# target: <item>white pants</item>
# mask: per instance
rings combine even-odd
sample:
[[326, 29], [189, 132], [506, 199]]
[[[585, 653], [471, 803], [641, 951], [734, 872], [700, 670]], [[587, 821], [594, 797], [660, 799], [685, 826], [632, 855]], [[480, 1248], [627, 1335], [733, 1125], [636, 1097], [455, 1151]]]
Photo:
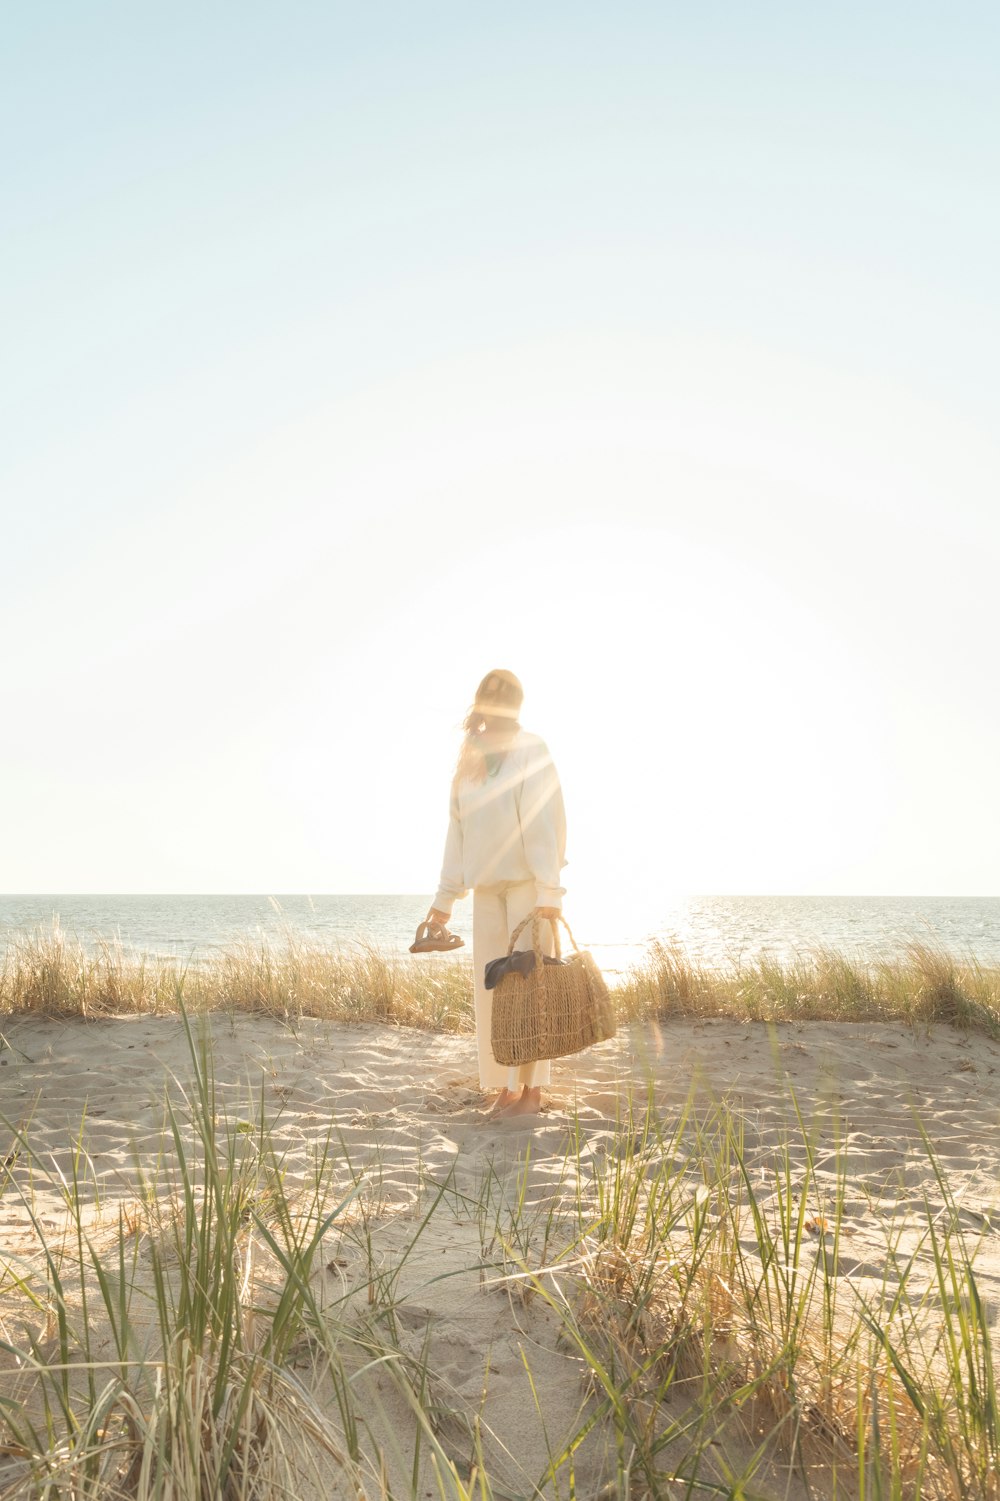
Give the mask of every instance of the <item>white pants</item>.
[[[476, 887], [473, 892], [473, 962], [475, 982], [475, 1012], [480, 1082], [482, 1089], [514, 1089], [522, 1085], [533, 1087], [547, 1085], [550, 1079], [550, 1062], [543, 1060], [511, 1068], [496, 1062], [491, 1047], [492, 992], [485, 989], [484, 972], [487, 963], [507, 953], [512, 932], [537, 904], [536, 883], [529, 881]], [[530, 949], [533, 943], [530, 923], [517, 941], [516, 949]], [[541, 935], [545, 952], [552, 953], [550, 924], [543, 922]]]

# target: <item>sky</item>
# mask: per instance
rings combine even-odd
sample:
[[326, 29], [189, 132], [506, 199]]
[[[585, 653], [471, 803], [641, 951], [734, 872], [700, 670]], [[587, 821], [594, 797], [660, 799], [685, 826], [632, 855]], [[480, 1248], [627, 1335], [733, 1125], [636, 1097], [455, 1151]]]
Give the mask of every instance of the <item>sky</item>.
[[9, 10], [1, 63], [0, 629], [5, 647], [0, 745], [0, 890], [8, 892], [433, 892], [461, 719], [485, 670], [504, 665], [525, 683], [524, 723], [547, 740], [563, 780], [569, 823], [568, 891], [618, 911], [674, 893], [1000, 894], [1000, 697], [997, 693], [1000, 14], [992, 4], [590, 3], [242, 3], [68, 6], [41, 1]]

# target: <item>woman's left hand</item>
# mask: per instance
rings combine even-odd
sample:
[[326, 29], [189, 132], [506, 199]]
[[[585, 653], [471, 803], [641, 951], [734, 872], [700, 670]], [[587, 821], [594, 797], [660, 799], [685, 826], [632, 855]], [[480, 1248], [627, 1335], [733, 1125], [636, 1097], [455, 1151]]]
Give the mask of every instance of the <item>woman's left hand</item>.
[[539, 918], [544, 919], [558, 919], [561, 915], [560, 909], [556, 907], [539, 906], [534, 909], [534, 915]]

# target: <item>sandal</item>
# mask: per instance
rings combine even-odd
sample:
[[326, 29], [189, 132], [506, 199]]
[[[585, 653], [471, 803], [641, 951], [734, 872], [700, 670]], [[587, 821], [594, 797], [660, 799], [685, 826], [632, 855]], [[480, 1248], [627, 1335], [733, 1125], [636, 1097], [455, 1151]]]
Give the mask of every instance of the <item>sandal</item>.
[[450, 932], [446, 926], [425, 921], [418, 926], [414, 942], [409, 949], [409, 953], [418, 953], [453, 950], [464, 946], [464, 939]]

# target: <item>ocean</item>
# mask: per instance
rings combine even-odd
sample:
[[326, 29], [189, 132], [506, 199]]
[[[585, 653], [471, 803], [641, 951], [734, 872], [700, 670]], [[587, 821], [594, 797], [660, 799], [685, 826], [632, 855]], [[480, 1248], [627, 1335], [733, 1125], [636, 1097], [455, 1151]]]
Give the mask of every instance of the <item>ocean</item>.
[[[782, 961], [819, 947], [834, 948], [852, 957], [870, 959], [900, 953], [913, 941], [986, 964], [1000, 965], [1000, 897], [692, 896], [667, 898], [648, 907], [643, 919], [569, 911], [578, 942], [592, 949], [602, 966], [618, 973], [641, 959], [653, 940], [679, 943], [693, 960], [714, 966], [749, 961], [764, 953]], [[231, 943], [248, 937], [280, 943], [285, 934], [329, 946], [369, 943], [389, 952], [404, 953], [429, 905], [428, 895], [0, 895], [0, 946], [14, 935], [56, 923], [90, 948], [101, 937], [119, 939], [128, 949], [198, 963]], [[471, 902], [458, 905], [452, 926], [471, 946]]]

